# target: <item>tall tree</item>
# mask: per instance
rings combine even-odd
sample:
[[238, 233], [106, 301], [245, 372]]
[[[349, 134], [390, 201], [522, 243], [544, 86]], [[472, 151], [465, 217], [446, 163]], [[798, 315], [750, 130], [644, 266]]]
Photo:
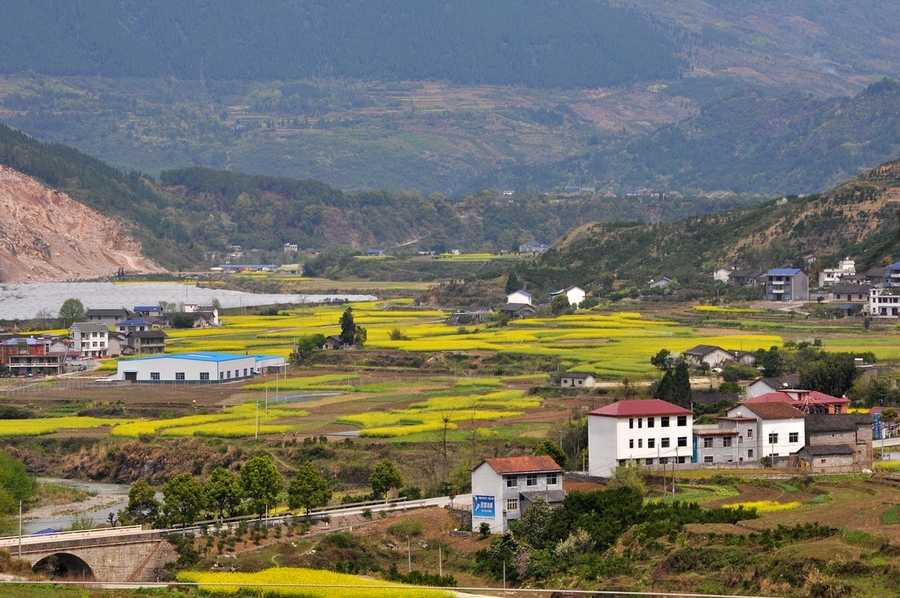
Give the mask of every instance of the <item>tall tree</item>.
[[73, 323], [85, 321], [86, 314], [85, 308], [82, 302], [76, 298], [70, 298], [65, 300], [60, 309], [58, 315], [62, 328], [69, 328]]
[[370, 477], [370, 483], [373, 492], [373, 496], [377, 498], [384, 498], [389, 491], [394, 488], [401, 488], [403, 485], [403, 479], [402, 475], [393, 462], [388, 459], [384, 459], [375, 469]]
[[185, 526], [194, 522], [202, 511], [204, 504], [203, 486], [189, 473], [183, 473], [176, 476], [163, 486], [164, 505], [163, 510], [170, 524], [181, 524]]
[[284, 488], [284, 481], [271, 459], [267, 456], [257, 456], [246, 462], [239, 472], [240, 481], [245, 497], [249, 500], [250, 510], [261, 517], [266, 513], [267, 509], [276, 506], [278, 493]]
[[539, 444], [535, 450], [535, 455], [543, 455], [550, 456], [561, 468], [565, 468], [567, 460], [567, 456], [564, 450], [558, 445], [549, 439], [545, 439]]
[[204, 495], [207, 506], [217, 511], [223, 518], [226, 510], [232, 516], [240, 506], [243, 493], [240, 483], [236, 475], [223, 467], [217, 467], [204, 485]]
[[505, 290], [506, 294], [510, 294], [516, 291], [521, 289], [521, 285], [515, 273], [516, 272], [510, 272], [506, 281]]
[[309, 518], [310, 509], [326, 506], [331, 499], [332, 493], [327, 481], [313, 464], [308, 461], [299, 468], [294, 478], [289, 484], [288, 493], [288, 504], [291, 509], [297, 509], [302, 508], [306, 510], [307, 518]]
[[155, 498], [156, 491], [145, 479], [141, 478], [134, 483], [129, 491], [129, 500], [126, 509], [119, 511], [118, 517], [121, 522], [131, 524], [131, 523], [141, 525], [154, 522], [158, 518], [160, 506], [159, 501]]
[[361, 346], [367, 341], [367, 334], [365, 328], [357, 325], [354, 320], [353, 311], [351, 307], [347, 307], [340, 319], [339, 323], [341, 327], [341, 332], [340, 337], [343, 344]]
[[853, 353], [826, 353], [822, 359], [810, 363], [800, 369], [800, 387], [813, 390], [839, 397], [844, 395], [852, 386], [860, 371], [856, 366]]

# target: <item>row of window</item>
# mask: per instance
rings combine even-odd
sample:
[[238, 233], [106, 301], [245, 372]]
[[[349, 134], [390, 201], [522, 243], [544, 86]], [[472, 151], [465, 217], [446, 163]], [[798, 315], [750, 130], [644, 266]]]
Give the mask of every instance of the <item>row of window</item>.
[[[659, 448], [670, 448], [671, 445], [669, 437], [660, 438]], [[687, 437], [677, 437], [677, 447], [688, 447]], [[646, 445], [648, 449], [656, 448], [656, 438], [648, 438]], [[629, 439], [629, 448], [631, 449], [635, 448], [635, 439]], [[644, 448], [643, 444], [643, 439], [637, 439], [637, 448]]]
[[[661, 457], [655, 460], [654, 458], [649, 458], [643, 459], [644, 464], [649, 465], [659, 464], [660, 465], [666, 465], [670, 463], [677, 463], [681, 464], [688, 463], [688, 457], [684, 456], [680, 456], [671, 458], [665, 457]], [[627, 464], [629, 460], [627, 459], [618, 459], [618, 466], [623, 466]], [[634, 460], [635, 462], [639, 462], [641, 460]]]
[[[219, 380], [232, 378], [232, 370], [227, 370], [229, 371], [219, 373]], [[211, 378], [209, 372], [200, 372], [199, 377], [200, 381], [207, 381]], [[175, 381], [184, 381], [186, 378], [184, 372], [175, 372]], [[150, 372], [150, 379], [154, 381], [158, 381], [162, 378], [159, 372]], [[240, 370], [234, 370], [234, 377], [238, 377], [240, 374]], [[245, 378], [248, 374], [249, 370], [246, 368], [243, 370]]]
[[[703, 448], [714, 448], [714, 437], [703, 437]], [[723, 437], [721, 447], [724, 448], [729, 448], [733, 446], [733, 437]], [[779, 435], [778, 433], [768, 433], [768, 444], [777, 444]], [[790, 443], [799, 443], [799, 432], [790, 432], [788, 435]], [[747, 437], [752, 438], [752, 430], [747, 430]]]
[[[506, 488], [514, 488], [518, 486], [519, 480], [519, 476], [515, 475], [506, 476]], [[558, 474], [554, 473], [548, 473], [546, 476], [546, 486], [553, 486], [558, 484]], [[538, 474], [528, 474], [525, 476], [526, 482], [526, 486], [538, 486]]]
[[[637, 428], [642, 428], [644, 418], [629, 418], [629, 428], [632, 429], [635, 427], [635, 420], [637, 424]], [[670, 427], [670, 416], [660, 416], [660, 427]], [[687, 425], [687, 415], [679, 415], [677, 418], [677, 426], [681, 427]], [[646, 417], [647, 428], [655, 428], [656, 417]]]

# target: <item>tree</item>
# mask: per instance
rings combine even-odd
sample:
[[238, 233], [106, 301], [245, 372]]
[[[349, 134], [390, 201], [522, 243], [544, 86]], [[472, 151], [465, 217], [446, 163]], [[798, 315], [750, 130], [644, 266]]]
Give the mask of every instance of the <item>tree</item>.
[[76, 298], [70, 298], [65, 300], [60, 309], [58, 315], [62, 328], [69, 328], [73, 323], [84, 321], [86, 317], [85, 312], [85, 308], [82, 302]]
[[572, 308], [566, 295], [561, 294], [554, 296], [551, 302], [551, 310], [554, 315], [561, 315], [573, 312]]
[[371, 475], [369, 481], [375, 498], [384, 498], [389, 491], [394, 488], [400, 488], [404, 485], [402, 475], [393, 462], [388, 459], [384, 459], [375, 469]]
[[632, 464], [621, 465], [616, 467], [612, 474], [607, 480], [607, 485], [609, 489], [628, 488], [643, 497], [646, 493], [646, 484], [644, 480], [648, 477], [648, 471], [639, 465]]
[[667, 369], [661, 380], [653, 386], [651, 395], [655, 398], [669, 402], [686, 408], [690, 408], [691, 398], [691, 391], [689, 369], [687, 363], [684, 359], [679, 359], [675, 365], [674, 369]]
[[324, 345], [326, 340], [324, 334], [313, 334], [299, 337], [296, 341], [295, 349], [292, 355], [292, 360], [296, 363], [301, 363], [316, 351], [321, 350]]
[[130, 523], [142, 525], [154, 522], [158, 518], [160, 506], [159, 502], [155, 497], [156, 491], [147, 481], [142, 478], [136, 481], [132, 486], [129, 492], [129, 501], [127, 507], [118, 513], [119, 520], [124, 523]]
[[519, 527], [519, 536], [528, 544], [535, 548], [539, 549], [544, 547], [548, 540], [548, 533], [552, 518], [552, 512], [548, 502], [542, 497], [536, 497], [531, 505], [522, 517]]
[[757, 360], [762, 369], [763, 376], [768, 377], [776, 377], [781, 375], [784, 370], [784, 357], [777, 347], [773, 346], [767, 351], [760, 349], [757, 353]]
[[567, 460], [567, 456], [564, 450], [559, 445], [548, 439], [544, 439], [537, 447], [534, 454], [539, 456], [542, 455], [550, 456], [561, 468], [565, 468]]
[[366, 331], [363, 327], [356, 325], [354, 319], [351, 307], [347, 307], [340, 319], [341, 332], [340, 337], [343, 344], [350, 345], [362, 346], [367, 339], [367, 335]]
[[245, 496], [249, 501], [251, 511], [261, 517], [266, 513], [267, 509], [276, 505], [278, 493], [284, 488], [284, 481], [274, 464], [268, 456], [259, 456], [251, 459], [244, 464], [239, 473], [241, 486]]
[[240, 506], [242, 497], [242, 489], [237, 476], [223, 467], [217, 467], [212, 473], [203, 488], [206, 505], [219, 513], [220, 518], [224, 516], [225, 510], [232, 516]]
[[306, 510], [307, 518], [309, 518], [310, 509], [326, 506], [331, 499], [332, 493], [327, 481], [313, 464], [308, 461], [299, 468], [294, 478], [290, 483], [288, 489], [288, 504], [291, 509], [297, 509], [302, 508]]
[[189, 473], [183, 473], [176, 476], [162, 487], [164, 501], [163, 511], [171, 524], [181, 523], [183, 527], [194, 522], [202, 511], [204, 504], [204, 494], [202, 485]]
[[521, 284], [514, 272], [510, 272], [505, 285], [505, 291], [507, 295], [515, 292], [521, 289]]
[[661, 370], [668, 370], [672, 365], [672, 359], [670, 351], [666, 349], [661, 349], [657, 354], [650, 358], [650, 364]]
[[800, 387], [840, 397], [852, 388], [854, 381], [860, 372], [855, 363], [853, 353], [824, 353], [823, 358], [812, 362], [800, 369]]
[[172, 315], [171, 324], [173, 328], [184, 329], [189, 329], [194, 327], [195, 318], [193, 313], [177, 312]]

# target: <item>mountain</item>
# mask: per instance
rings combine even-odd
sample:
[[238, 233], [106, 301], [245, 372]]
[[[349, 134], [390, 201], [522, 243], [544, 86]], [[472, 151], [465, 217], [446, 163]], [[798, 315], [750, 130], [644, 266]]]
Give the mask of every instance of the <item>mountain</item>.
[[784, 265], [805, 266], [804, 255], [813, 254], [819, 256], [816, 266], [829, 267], [845, 256], [855, 258], [859, 272], [881, 263], [900, 260], [900, 164], [899, 160], [887, 163], [824, 193], [807, 196], [793, 196], [771, 201], [752, 209], [734, 210], [655, 225], [619, 223], [611, 224], [591, 223], [573, 229], [531, 266], [522, 269], [518, 276], [536, 289], [552, 289], [575, 283], [589, 290], [611, 285], [614, 277], [622, 288], [646, 288], [647, 281], [667, 276], [688, 287], [712, 286], [712, 271], [719, 266], [732, 265], [747, 269], [767, 269]]
[[677, 61], [667, 41], [634, 11], [591, 0], [292, 0], [251, 3], [240, 0], [125, 0], [6, 0], [0, 31], [0, 71], [7, 73], [34, 72], [55, 75], [79, 75], [111, 77], [171, 77], [200, 80], [274, 80], [328, 77], [393, 81], [439, 79], [468, 84], [520, 85], [539, 88], [594, 87], [677, 77]]
[[754, 90], [707, 106], [698, 115], [675, 124], [664, 125], [652, 133], [630, 140], [606, 145], [550, 165], [518, 165], [470, 182], [466, 189], [473, 192], [488, 187], [548, 189], [572, 182], [624, 189], [636, 186], [647, 186], [690, 193], [715, 190], [766, 195], [812, 193], [827, 189], [873, 166], [900, 154], [900, 82], [886, 79], [869, 87], [853, 97], [822, 99], [805, 94], [771, 97]]
[[141, 245], [125, 231], [121, 224], [102, 215], [65, 194], [48, 188], [34, 179], [9, 168], [0, 166], [0, 282], [13, 283], [92, 278], [115, 275], [120, 267], [131, 273], [154, 273], [164, 270], [142, 255]]

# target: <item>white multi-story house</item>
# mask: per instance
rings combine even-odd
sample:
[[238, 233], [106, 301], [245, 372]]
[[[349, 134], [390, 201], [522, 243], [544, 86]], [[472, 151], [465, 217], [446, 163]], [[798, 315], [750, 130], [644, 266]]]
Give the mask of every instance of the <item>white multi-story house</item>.
[[82, 356], [94, 358], [103, 358], [108, 356], [109, 352], [109, 337], [110, 331], [109, 327], [104, 324], [93, 322], [78, 322], [72, 324], [68, 330], [72, 334], [74, 349], [81, 352]]
[[588, 415], [589, 473], [594, 476], [606, 477], [612, 474], [616, 467], [631, 462], [650, 466], [692, 462], [692, 450], [690, 444], [692, 435], [692, 411], [656, 398], [645, 400], [621, 401], [592, 411]]
[[869, 290], [869, 297], [868, 314], [873, 317], [896, 317], [900, 316], [900, 287], [895, 286], [886, 288], [880, 287], [874, 287]]
[[472, 511], [472, 529], [479, 530], [481, 523], [488, 522], [492, 533], [505, 532], [508, 528], [509, 521], [520, 519], [537, 497], [541, 497], [553, 507], [561, 504], [565, 496], [562, 484], [563, 475], [560, 467], [550, 456], [527, 456], [486, 459], [472, 470], [471, 477], [473, 506]]
[[774, 460], [781, 458], [786, 459], [805, 445], [805, 414], [787, 403], [781, 402], [764, 402], [762, 403], [743, 403], [727, 412], [727, 420], [735, 421], [738, 432], [738, 441], [743, 447], [740, 457], [750, 460], [758, 460], [764, 457], [770, 457]]

